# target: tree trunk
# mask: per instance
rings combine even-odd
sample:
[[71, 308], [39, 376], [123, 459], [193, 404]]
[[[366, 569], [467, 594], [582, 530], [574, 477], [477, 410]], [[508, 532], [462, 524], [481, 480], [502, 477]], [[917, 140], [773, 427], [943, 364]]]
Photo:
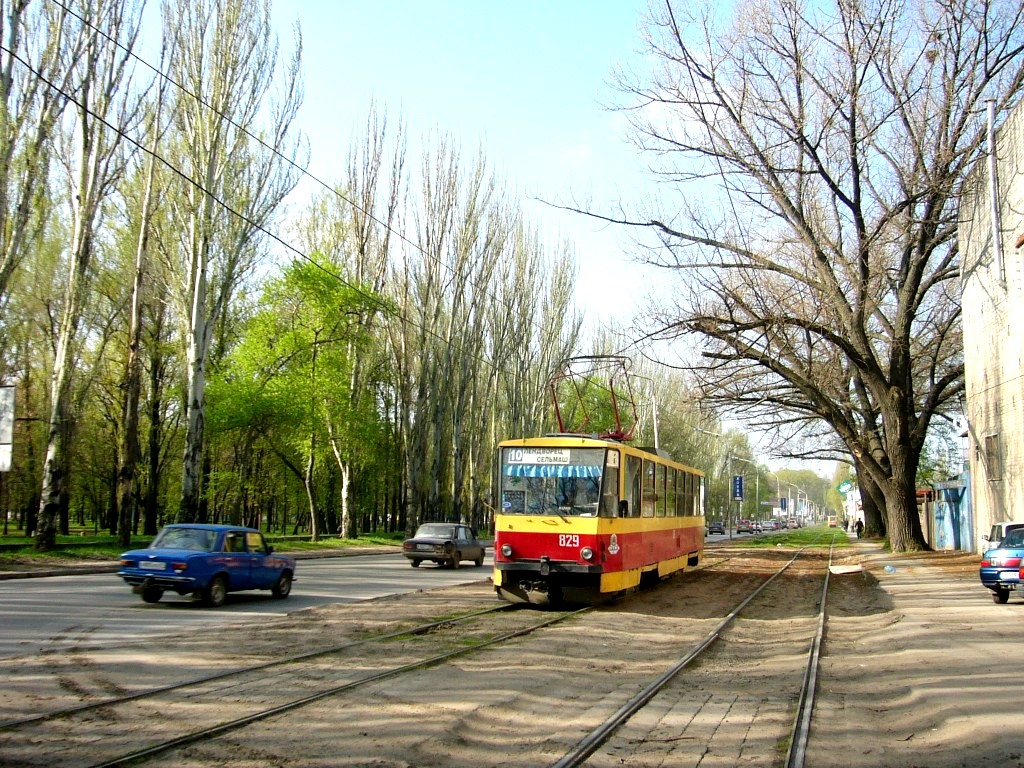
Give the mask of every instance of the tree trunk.
[[867, 472], [858, 472], [857, 480], [860, 493], [865, 526], [862, 537], [885, 538], [886, 532], [885, 498], [879, 488], [871, 479]]

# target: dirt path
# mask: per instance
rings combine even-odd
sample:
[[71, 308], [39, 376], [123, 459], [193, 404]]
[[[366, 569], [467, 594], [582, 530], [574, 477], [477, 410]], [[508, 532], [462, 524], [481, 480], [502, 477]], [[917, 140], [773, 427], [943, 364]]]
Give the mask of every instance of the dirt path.
[[978, 580], [979, 555], [932, 553], [913, 556], [891, 556], [868, 544], [857, 547], [866, 570], [862, 577], [847, 580], [842, 590], [860, 595], [844, 602], [859, 609], [830, 617], [818, 699], [807, 759], [808, 768], [843, 765], [848, 767], [907, 766], [935, 768], [1024, 767], [1024, 740], [1020, 735], [1020, 696], [1024, 672], [1017, 661], [1024, 632], [1024, 602], [1016, 594], [1007, 605], [995, 605]]

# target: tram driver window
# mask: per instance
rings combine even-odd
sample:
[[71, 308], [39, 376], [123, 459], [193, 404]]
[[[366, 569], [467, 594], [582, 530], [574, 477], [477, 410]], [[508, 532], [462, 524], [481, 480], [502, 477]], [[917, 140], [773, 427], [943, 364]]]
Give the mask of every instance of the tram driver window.
[[620, 454], [616, 451], [608, 450], [602, 478], [601, 507], [599, 511], [599, 517], [615, 517], [620, 516], [619, 493], [619, 466]]
[[567, 477], [558, 479], [558, 488], [557, 493], [559, 510], [568, 511], [574, 514], [587, 515], [591, 516], [596, 515], [599, 498], [599, 479], [588, 477]]

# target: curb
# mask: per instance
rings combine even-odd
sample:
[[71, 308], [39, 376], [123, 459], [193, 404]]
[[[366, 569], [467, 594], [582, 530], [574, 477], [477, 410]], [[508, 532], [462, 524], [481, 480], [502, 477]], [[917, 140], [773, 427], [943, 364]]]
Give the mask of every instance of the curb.
[[[115, 563], [97, 564], [68, 565], [59, 567], [17, 571], [0, 571], [0, 581], [8, 580], [80, 575], [103, 573], [116, 573], [120, 566]], [[298, 560], [305, 560], [401, 553], [401, 547], [386, 547], [381, 546], [355, 549], [289, 552], [282, 550], [280, 554], [287, 554]]]

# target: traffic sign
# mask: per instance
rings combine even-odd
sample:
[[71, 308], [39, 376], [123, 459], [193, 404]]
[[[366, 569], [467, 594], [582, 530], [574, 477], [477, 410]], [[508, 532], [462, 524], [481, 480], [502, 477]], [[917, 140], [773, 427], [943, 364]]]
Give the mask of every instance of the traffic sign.
[[744, 497], [743, 488], [743, 475], [734, 475], [732, 479], [732, 499], [735, 501], [743, 501]]
[[850, 480], [845, 480], [836, 486], [836, 490], [840, 493], [845, 495], [847, 493], [854, 487], [854, 483]]

